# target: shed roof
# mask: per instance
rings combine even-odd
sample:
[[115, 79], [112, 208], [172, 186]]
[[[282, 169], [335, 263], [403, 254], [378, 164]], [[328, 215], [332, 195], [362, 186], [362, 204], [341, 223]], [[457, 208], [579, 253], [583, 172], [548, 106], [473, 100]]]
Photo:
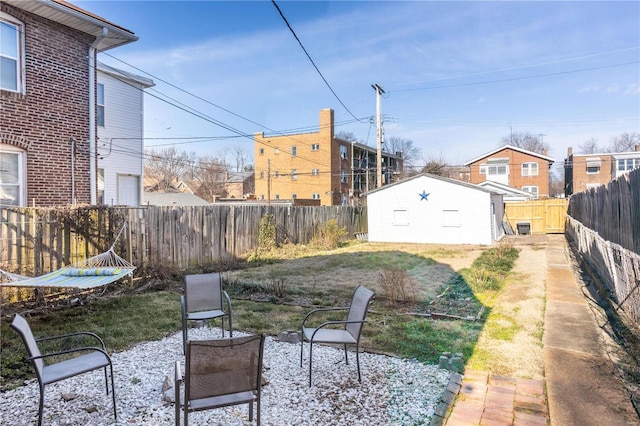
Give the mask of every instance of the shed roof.
[[489, 193], [496, 193], [480, 186], [473, 184], [450, 178], [431, 174], [427, 173], [421, 173], [395, 182], [366, 192], [360, 195], [362, 196], [367, 196], [373, 193], [394, 187], [394, 186], [401, 185], [409, 181], [420, 178], [425, 177], [443, 181], [448, 183], [465, 187], [471, 189]]

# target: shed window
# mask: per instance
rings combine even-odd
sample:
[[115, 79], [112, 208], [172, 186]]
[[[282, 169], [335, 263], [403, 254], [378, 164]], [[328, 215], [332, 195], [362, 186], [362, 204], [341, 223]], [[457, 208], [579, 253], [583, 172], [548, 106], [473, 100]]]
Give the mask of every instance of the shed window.
[[393, 221], [393, 225], [396, 226], [407, 226], [409, 225], [408, 214], [407, 210], [394, 210]]
[[459, 210], [443, 210], [442, 223], [442, 227], [460, 227], [461, 225]]

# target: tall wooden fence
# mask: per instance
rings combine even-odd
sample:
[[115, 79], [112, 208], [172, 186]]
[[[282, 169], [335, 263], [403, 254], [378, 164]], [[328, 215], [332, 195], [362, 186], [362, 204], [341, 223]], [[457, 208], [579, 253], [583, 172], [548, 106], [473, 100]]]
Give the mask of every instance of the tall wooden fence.
[[353, 239], [356, 234], [367, 232], [366, 207], [337, 206], [329, 207], [245, 206], [213, 206], [167, 207], [150, 206], [137, 208], [96, 206], [54, 209], [36, 208], [3, 208], [0, 213], [0, 269], [24, 275], [40, 275], [102, 252], [111, 246], [124, 223], [128, 226], [115, 243], [116, 252], [140, 268], [159, 264], [181, 268], [210, 264], [244, 255], [257, 247], [260, 220], [266, 214], [273, 214], [278, 230], [279, 239], [294, 243], [308, 243], [318, 228], [333, 218]]
[[583, 258], [590, 264], [609, 289], [613, 298], [623, 310], [629, 314], [636, 322], [640, 324], [640, 169], [637, 169], [611, 182], [606, 186], [597, 187], [571, 196], [568, 209], [567, 233], [574, 241]]
[[569, 202], [568, 214], [588, 228], [598, 233], [603, 239], [617, 244], [640, 255], [640, 169], [636, 169], [605, 185], [594, 188], [572, 195]]

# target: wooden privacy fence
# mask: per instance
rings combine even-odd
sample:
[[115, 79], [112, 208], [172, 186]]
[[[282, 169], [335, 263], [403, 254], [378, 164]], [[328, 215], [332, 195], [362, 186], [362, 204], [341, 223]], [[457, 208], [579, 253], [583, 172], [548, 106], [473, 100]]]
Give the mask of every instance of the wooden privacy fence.
[[640, 169], [636, 169], [605, 185], [589, 189], [571, 196], [568, 210], [568, 214], [588, 228], [596, 232], [604, 239], [617, 244], [640, 255]]
[[366, 207], [336, 206], [297, 207], [291, 206], [218, 206], [169, 207], [150, 206], [144, 207], [118, 207], [96, 206], [54, 209], [48, 208], [2, 208], [0, 215], [0, 269], [26, 275], [40, 275], [99, 253], [110, 247], [123, 224], [127, 223], [127, 228], [115, 245], [116, 252], [142, 270], [145, 266], [162, 265], [182, 268], [210, 264], [244, 255], [257, 247], [260, 222], [264, 214], [273, 214], [277, 226], [279, 239], [294, 243], [308, 243], [319, 227], [334, 219], [340, 228], [345, 228], [350, 238], [367, 231]]
[[565, 227], [566, 215], [568, 202], [564, 199], [547, 199], [533, 201], [505, 203], [505, 217], [515, 234], [521, 234], [525, 233], [534, 234], [565, 233]]

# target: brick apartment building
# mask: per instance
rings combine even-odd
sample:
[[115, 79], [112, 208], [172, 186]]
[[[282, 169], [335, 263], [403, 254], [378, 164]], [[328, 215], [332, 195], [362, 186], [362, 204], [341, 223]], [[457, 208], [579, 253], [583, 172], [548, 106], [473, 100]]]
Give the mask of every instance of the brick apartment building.
[[[377, 163], [377, 150], [364, 144], [343, 140], [334, 136], [334, 112], [330, 109], [322, 109], [320, 113], [319, 128], [317, 132], [270, 136], [259, 133], [254, 134], [255, 191], [257, 200], [278, 200], [313, 199], [321, 205], [353, 205], [361, 203], [360, 194], [376, 187]], [[382, 157], [383, 184], [391, 183], [398, 177], [402, 169], [402, 159], [400, 154], [394, 155], [383, 152]]]
[[595, 187], [606, 184], [633, 169], [640, 168], [640, 145], [636, 145], [635, 151], [614, 153], [574, 154], [571, 147], [568, 148], [567, 157], [564, 162], [565, 174], [565, 181], [564, 190], [566, 196]]
[[97, 169], [96, 164], [96, 52], [107, 50], [137, 40], [133, 33], [62, 0], [3, 0], [0, 4], [0, 23], [3, 37], [0, 50], [3, 65], [0, 86], [0, 151], [3, 167], [0, 171], [0, 204], [6, 206], [48, 206], [95, 202]]
[[505, 145], [470, 161], [464, 164], [470, 169], [470, 183], [477, 184], [487, 181], [492, 181], [531, 193], [536, 198], [549, 198], [549, 170], [554, 161], [544, 153], [540, 154], [510, 145]]

